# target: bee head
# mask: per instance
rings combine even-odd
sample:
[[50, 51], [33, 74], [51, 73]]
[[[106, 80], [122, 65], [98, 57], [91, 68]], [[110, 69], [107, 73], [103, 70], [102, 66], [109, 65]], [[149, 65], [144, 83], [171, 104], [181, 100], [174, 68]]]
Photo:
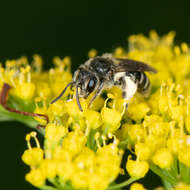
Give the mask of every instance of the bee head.
[[80, 70], [75, 72], [73, 80], [74, 80], [76, 88], [80, 88], [79, 89], [78, 93], [79, 97], [86, 98], [88, 97], [90, 93], [91, 93], [95, 90], [97, 86], [98, 80], [95, 75], [88, 71], [84, 69], [78, 69]]

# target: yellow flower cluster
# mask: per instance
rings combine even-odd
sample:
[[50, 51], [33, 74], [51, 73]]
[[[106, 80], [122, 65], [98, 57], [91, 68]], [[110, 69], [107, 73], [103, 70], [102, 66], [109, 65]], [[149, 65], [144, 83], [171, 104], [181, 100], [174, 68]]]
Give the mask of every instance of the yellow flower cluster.
[[[52, 99], [59, 94], [68, 83], [72, 80], [72, 76], [70, 72], [70, 60], [67, 56], [64, 59], [54, 58], [55, 67], [47, 71], [42, 71], [42, 61], [40, 57], [35, 54], [33, 62], [29, 65], [25, 57], [12, 61], [7, 61], [4, 67], [0, 66], [0, 90], [5, 82], [12, 86], [8, 100], [15, 99], [24, 104], [33, 105], [28, 110], [40, 114], [48, 115], [49, 123], [41, 117], [35, 117], [36, 121], [45, 126], [45, 132], [44, 149], [40, 148], [35, 136], [33, 133], [27, 136], [28, 148], [24, 153], [22, 157], [23, 161], [31, 167], [31, 171], [26, 176], [26, 180], [36, 186], [41, 188], [45, 186], [47, 179], [59, 189], [56, 185], [61, 186], [71, 186], [76, 189], [116, 189], [129, 184], [136, 180], [145, 176], [149, 169], [151, 170], [161, 178], [166, 188], [166, 183], [175, 190], [189, 188], [190, 180], [190, 76], [190, 50], [187, 44], [183, 43], [178, 46], [174, 46], [174, 39], [175, 33], [171, 32], [163, 37], [159, 37], [155, 31], [151, 31], [149, 38], [141, 34], [129, 36], [129, 40], [128, 51], [120, 47], [113, 52], [113, 56], [121, 58], [129, 58], [142, 61], [152, 66], [157, 69], [158, 74], [152, 75], [148, 73], [147, 74], [151, 82], [152, 88], [149, 97], [143, 97], [137, 94], [132, 98], [126, 110], [120, 89], [116, 87], [106, 90], [106, 96], [101, 95], [93, 102], [91, 108], [88, 108], [88, 104], [93, 94], [89, 98], [80, 100], [84, 112], [79, 111], [76, 100], [73, 94], [75, 89], [69, 89], [60, 100], [53, 104], [49, 104]], [[121, 170], [120, 165], [123, 150], [127, 149], [132, 153], [128, 157], [124, 170], [126, 169], [131, 178], [120, 184], [111, 184], [116, 178]], [[141, 184], [135, 183], [131, 187], [132, 190], [139, 189], [145, 189]], [[37, 147], [32, 148], [29, 141], [32, 136], [36, 141]], [[93, 57], [97, 54], [96, 50], [89, 51], [89, 57]]]
[[[68, 133], [63, 126], [57, 126], [52, 124], [48, 124], [46, 128], [45, 137], [45, 147], [43, 151], [40, 147], [35, 132], [27, 135], [26, 138], [29, 149], [24, 152], [22, 159], [25, 163], [31, 167], [31, 171], [26, 175], [26, 180], [35, 186], [43, 188], [48, 180], [57, 184], [62, 187], [66, 186], [68, 181], [72, 182], [72, 187], [76, 189], [85, 189], [94, 190], [98, 189], [103, 190], [107, 188], [110, 182], [114, 181], [118, 174], [120, 170], [120, 164], [122, 156], [122, 151], [117, 148], [117, 142], [114, 141], [113, 143], [99, 147], [96, 152], [85, 146], [87, 138], [83, 132], [76, 128], [73, 132]], [[30, 142], [31, 136], [36, 141], [37, 147], [32, 148]]]
[[29, 65], [28, 61], [26, 57], [22, 57], [17, 60], [7, 60], [5, 63], [5, 69], [1, 63], [0, 68], [0, 88], [2, 88], [3, 84], [6, 83], [13, 87], [10, 92], [10, 95], [23, 100], [28, 101], [32, 100], [36, 97], [40, 97], [47, 100], [48, 99], [59, 94], [66, 84], [72, 80], [72, 76], [70, 72], [70, 58], [66, 57], [62, 60], [56, 56], [53, 61], [55, 66], [55, 68], [49, 70], [49, 72], [42, 71], [42, 60], [40, 56], [34, 54], [32, 63]]

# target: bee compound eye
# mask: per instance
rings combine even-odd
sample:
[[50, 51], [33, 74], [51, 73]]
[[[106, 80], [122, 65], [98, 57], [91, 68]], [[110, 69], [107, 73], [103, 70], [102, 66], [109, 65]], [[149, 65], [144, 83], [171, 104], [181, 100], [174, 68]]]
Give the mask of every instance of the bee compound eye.
[[87, 86], [87, 90], [88, 92], [92, 92], [94, 89], [96, 85], [96, 81], [98, 81], [94, 78], [93, 78], [91, 79], [90, 79]]

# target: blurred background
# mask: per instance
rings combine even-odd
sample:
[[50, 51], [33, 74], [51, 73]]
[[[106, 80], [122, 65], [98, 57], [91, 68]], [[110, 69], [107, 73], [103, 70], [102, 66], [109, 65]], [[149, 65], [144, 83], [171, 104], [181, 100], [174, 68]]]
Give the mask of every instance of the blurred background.
[[[52, 1], [48, 0], [32, 1], [1, 1], [0, 4], [0, 61], [4, 62], [7, 59], [17, 58], [24, 55], [31, 59], [32, 55], [37, 53], [43, 57], [44, 61], [44, 67], [48, 69], [51, 65], [53, 56], [71, 56], [74, 71], [79, 64], [81, 64], [86, 60], [89, 49], [94, 48], [101, 54], [105, 52], [111, 52], [115, 47], [120, 46], [127, 47], [127, 37], [132, 34], [143, 33], [147, 36], [151, 29], [156, 29], [160, 35], [164, 34], [172, 30], [176, 31], [176, 43], [184, 41], [190, 44], [190, 1], [177, 0], [153, 1], [148, 0], [144, 1], [136, 0], [126, 1], [98, 0], [94, 1], [84, 0], [56, 0]], [[1, 129], [0, 134], [1, 135], [0, 142], [0, 189], [22, 189], [33, 190], [36, 189], [24, 181], [24, 174], [28, 171], [28, 167], [21, 161], [21, 156], [26, 147], [25, 134], [31, 130], [19, 122], [2, 122], [0, 125]], [[147, 181], [145, 186], [149, 188], [154, 187], [161, 182], [156, 179], [152, 180], [153, 176], [149, 173]]]

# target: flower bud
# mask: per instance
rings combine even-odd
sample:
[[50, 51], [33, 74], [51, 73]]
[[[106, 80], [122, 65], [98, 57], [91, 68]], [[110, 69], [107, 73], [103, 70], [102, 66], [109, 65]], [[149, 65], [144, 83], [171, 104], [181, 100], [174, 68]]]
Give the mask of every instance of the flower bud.
[[151, 153], [151, 149], [146, 144], [142, 143], [139, 143], [135, 144], [135, 153], [138, 158], [138, 159], [143, 160], [148, 160], [150, 157]]
[[122, 116], [123, 115], [119, 112], [117, 110], [105, 107], [103, 108], [102, 108], [101, 112], [102, 118], [102, 122], [103, 120], [104, 124], [109, 126], [110, 127], [109, 130], [110, 132], [115, 130], [119, 127]]
[[66, 135], [68, 131], [67, 128], [63, 127], [65, 126], [60, 126], [50, 123], [46, 126], [45, 131], [45, 136], [46, 140], [57, 142], [59, 142], [61, 138], [62, 138]]
[[166, 148], [162, 148], [162, 149], [157, 150], [155, 154], [152, 159], [153, 163], [157, 165], [161, 168], [168, 169], [170, 168], [173, 162], [173, 158], [172, 154], [170, 150]]
[[178, 157], [179, 161], [186, 165], [186, 166], [190, 167], [190, 147], [186, 147], [182, 149], [178, 152]]
[[144, 187], [142, 184], [136, 182], [137, 183], [133, 183], [130, 187], [130, 190], [148, 190], [145, 188]]
[[147, 162], [145, 161], [137, 161], [131, 160], [131, 155], [130, 157], [129, 155], [128, 160], [126, 164], [126, 168], [130, 176], [136, 178], [143, 178], [145, 176], [149, 169], [149, 166]]
[[87, 110], [85, 114], [87, 126], [91, 128], [95, 129], [101, 126], [102, 122], [101, 118], [101, 114], [100, 113], [93, 110]]
[[20, 98], [25, 100], [29, 100], [33, 98], [35, 93], [35, 88], [36, 90], [35, 84], [30, 82], [31, 83], [25, 82], [20, 83], [22, 84], [17, 85], [15, 89], [14, 90], [16, 96]]
[[34, 148], [26, 150], [25, 149], [23, 156], [22, 154], [22, 158], [23, 162], [24, 162], [28, 165], [31, 166], [35, 166], [41, 163], [43, 159], [43, 150], [40, 148]]
[[128, 109], [127, 111], [129, 114], [130, 118], [131, 118], [136, 121], [139, 121], [145, 117], [146, 115], [150, 110], [149, 106], [145, 103], [135, 103], [135, 105], [131, 104], [130, 104]]
[[50, 108], [51, 113], [55, 116], [61, 116], [65, 113], [65, 109], [64, 102], [61, 100], [57, 101], [55, 103], [51, 104], [50, 105], [49, 110]]
[[40, 168], [43, 173], [44, 176], [46, 176], [46, 178], [51, 178], [49, 179], [54, 178], [55, 178], [56, 174], [57, 168], [56, 162], [52, 160], [43, 160], [40, 165]]
[[31, 184], [37, 187], [40, 187], [44, 185], [45, 183], [45, 177], [43, 173], [40, 169], [34, 169], [32, 170], [28, 173], [27, 173], [25, 177], [26, 181], [30, 182]]

